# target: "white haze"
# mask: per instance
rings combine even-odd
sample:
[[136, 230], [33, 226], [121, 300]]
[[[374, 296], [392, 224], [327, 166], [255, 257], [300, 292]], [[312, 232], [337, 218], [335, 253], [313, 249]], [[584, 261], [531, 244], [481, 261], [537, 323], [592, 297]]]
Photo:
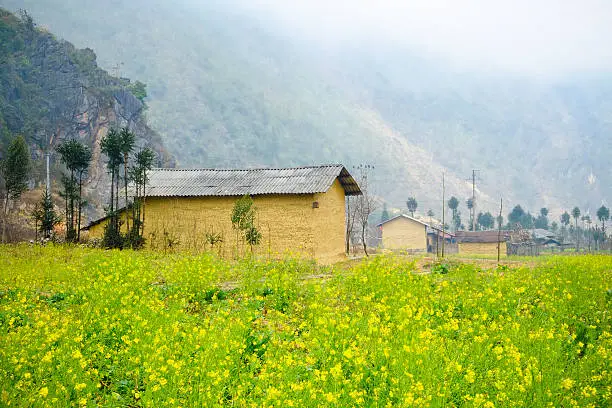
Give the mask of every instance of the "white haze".
[[445, 59], [457, 66], [486, 71], [506, 72], [537, 77], [557, 78], [575, 74], [599, 74], [612, 72], [612, 49], [609, 42], [612, 37], [612, 1], [605, 0], [396, 0], [226, 0], [250, 14], [283, 25], [285, 32], [319, 41], [328, 46], [357, 46], [361, 44], [383, 44], [387, 46], [405, 47], [424, 55]]

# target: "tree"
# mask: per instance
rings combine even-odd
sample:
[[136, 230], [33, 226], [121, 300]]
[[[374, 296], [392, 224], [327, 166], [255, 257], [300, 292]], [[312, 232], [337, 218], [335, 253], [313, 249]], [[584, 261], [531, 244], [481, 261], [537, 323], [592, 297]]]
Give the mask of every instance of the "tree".
[[145, 208], [146, 198], [146, 185], [148, 181], [147, 172], [151, 170], [155, 157], [155, 153], [149, 148], [144, 148], [135, 155], [135, 164], [130, 170], [130, 179], [134, 182], [135, 194], [135, 199], [132, 210], [133, 227], [128, 234], [128, 240], [131, 247], [135, 249], [143, 246], [144, 242]]
[[239, 234], [242, 234], [243, 238], [249, 244], [252, 254], [254, 245], [258, 245], [261, 239], [261, 234], [255, 226], [255, 220], [256, 210], [252, 199], [249, 195], [245, 195], [238, 200], [237, 200], [234, 206], [231, 217], [232, 225], [236, 232], [237, 240], [236, 255], [238, 255], [238, 238]]
[[362, 194], [356, 197], [356, 216], [360, 226], [361, 238], [363, 249], [366, 256], [369, 256], [367, 249], [367, 244], [366, 233], [370, 214], [376, 209], [376, 203], [369, 189], [368, 179], [369, 173], [375, 167], [368, 165], [361, 165], [357, 167], [360, 171], [359, 184]]
[[601, 230], [603, 234], [604, 239], [605, 237], [605, 222], [609, 220], [610, 218], [610, 210], [606, 207], [603, 205], [598, 209], [596, 214], [598, 219], [601, 223], [602, 225]]
[[501, 214], [496, 217], [496, 221], [499, 229], [501, 230], [504, 222], [503, 214], [502, 216]]
[[144, 103], [144, 99], [147, 97], [146, 84], [143, 83], [137, 80], [134, 84], [130, 84], [129, 88], [132, 94], [138, 99], [142, 102]]
[[547, 217], [549, 212], [547, 208], [544, 207], [540, 209], [540, 213], [536, 219], [534, 224], [536, 229], [537, 228], [544, 229], [548, 229], [548, 219]]
[[577, 230], [577, 222], [580, 216], [581, 212], [579, 208], [578, 207], [574, 207], [572, 211], [572, 217], [574, 218], [575, 222], [575, 227]]
[[47, 239], [51, 238], [55, 226], [61, 222], [61, 218], [57, 214], [54, 209], [51, 195], [46, 188], [40, 202], [36, 206], [33, 215], [37, 225], [37, 231], [41, 232], [43, 239]]
[[412, 217], [414, 217], [414, 213], [416, 210], [418, 206], [418, 204], [415, 198], [413, 197], [409, 197], [406, 203], [407, 207], [410, 212]]
[[520, 205], [516, 205], [508, 216], [508, 220], [509, 224], [513, 226], [517, 224], [521, 224], [522, 225], [521, 221], [525, 219], [524, 218], [526, 214], [525, 212]]
[[387, 208], [387, 204], [385, 203], [384, 202], [383, 209], [381, 216], [381, 223], [383, 223], [388, 220], [389, 220], [389, 213]]
[[126, 219], [126, 224], [127, 234], [129, 235], [130, 232], [129, 217], [127, 217], [127, 210], [129, 206], [128, 197], [128, 165], [129, 155], [132, 151], [134, 147], [135, 141], [135, 134], [126, 127], [121, 129], [119, 136], [120, 140], [120, 150], [123, 156], [124, 178], [125, 199]]
[[477, 221], [478, 225], [480, 225], [485, 230], [494, 228], [495, 222], [494, 218], [490, 212], [482, 213], [482, 212], [478, 214]]
[[60, 154], [60, 159], [69, 171], [70, 175], [62, 178], [62, 183], [64, 186], [64, 191], [62, 194], [65, 200], [66, 215], [66, 241], [73, 242], [80, 240], [80, 226], [82, 214], [83, 201], [82, 196], [82, 186], [84, 177], [88, 169], [92, 156], [91, 150], [84, 144], [74, 139], [63, 141], [55, 150]]
[[551, 224], [551, 230], [554, 234], [555, 233], [558, 231], [559, 227], [556, 221], [553, 221]]
[[108, 172], [111, 174], [111, 184], [110, 205], [107, 209], [107, 214], [110, 222], [106, 223], [103, 241], [103, 245], [108, 248], [119, 248], [123, 246], [123, 241], [120, 233], [118, 201], [119, 189], [119, 169], [124, 160], [122, 152], [122, 143], [120, 135], [115, 129], [111, 128], [105, 137], [103, 137], [100, 142], [101, 152], [105, 154], [108, 160], [107, 165]]
[[567, 227], [569, 225], [570, 221], [570, 216], [568, 212], [566, 210], [560, 217], [561, 224]]
[[459, 202], [457, 198], [453, 196], [448, 200], [448, 206], [451, 210], [452, 212], [452, 225], [454, 226], [454, 230], [457, 231], [457, 230], [461, 224], [460, 214], [459, 213], [458, 208]]
[[574, 230], [576, 238], [576, 250], [579, 250], [578, 230], [578, 226], [577, 223], [581, 213], [580, 209], [576, 206], [577, 207], [574, 207], [572, 211], [572, 215], [575, 221]]
[[7, 150], [6, 158], [0, 161], [0, 175], [4, 182], [4, 201], [2, 231], [2, 243], [6, 242], [6, 228], [8, 220], [9, 208], [9, 201], [19, 199], [22, 193], [27, 190], [27, 184], [30, 168], [30, 155], [28, 147], [23, 136], [17, 136], [11, 142]]
[[467, 207], [470, 212], [470, 216], [469, 225], [470, 225], [469, 229], [472, 230], [473, 230], [473, 224], [474, 226], [473, 219], [474, 215], [472, 210], [474, 209], [474, 202], [472, 198], [468, 198], [466, 201], [466, 205]]

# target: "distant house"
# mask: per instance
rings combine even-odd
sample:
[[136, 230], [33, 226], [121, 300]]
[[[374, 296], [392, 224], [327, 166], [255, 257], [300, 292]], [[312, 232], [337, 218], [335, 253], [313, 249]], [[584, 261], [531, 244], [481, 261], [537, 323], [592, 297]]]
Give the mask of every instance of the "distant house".
[[442, 229], [430, 225], [427, 230], [427, 234], [428, 246], [427, 250], [431, 253], [441, 253], [441, 247], [444, 240], [444, 251], [446, 254], [453, 253], [457, 253], [457, 248], [456, 239], [454, 234], [447, 231], [442, 231]]
[[[231, 216], [236, 201], [245, 194], [252, 196], [256, 210], [256, 226], [262, 235], [261, 243], [255, 248], [258, 254], [305, 256], [326, 264], [345, 258], [345, 196], [361, 194], [360, 187], [342, 164], [293, 168], [228, 170], [210, 169], [154, 169], [150, 171], [146, 194], [144, 234], [147, 246], [153, 249], [161, 249], [170, 246], [190, 250], [213, 249], [226, 257], [238, 256], [247, 252], [247, 245], [232, 227]], [[90, 238], [101, 238], [108, 220], [104, 218], [91, 223], [87, 228]], [[218, 236], [223, 240], [210, 249], [206, 238], [212, 234]]]
[[543, 229], [532, 229], [532, 238], [535, 243], [539, 245], [552, 246], [557, 246], [561, 245], [557, 239], [556, 234], [550, 231]]
[[501, 234], [497, 231], [457, 231], [455, 235], [458, 245], [458, 254], [479, 255], [492, 255], [496, 256], [498, 253], [498, 244], [500, 256], [507, 256], [507, 242], [509, 238], [507, 232], [501, 230]]
[[402, 214], [378, 224], [382, 238], [382, 245], [383, 249], [396, 250], [404, 250], [415, 253], [426, 253], [428, 248], [427, 231], [428, 225], [421, 221], [407, 215]]

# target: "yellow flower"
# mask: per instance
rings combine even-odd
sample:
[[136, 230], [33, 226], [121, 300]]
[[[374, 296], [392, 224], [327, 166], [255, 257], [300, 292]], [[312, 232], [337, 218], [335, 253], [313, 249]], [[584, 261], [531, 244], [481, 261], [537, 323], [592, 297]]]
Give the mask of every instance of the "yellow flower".
[[561, 382], [561, 386], [564, 390], [568, 390], [572, 388], [575, 382], [574, 380], [567, 378]]
[[43, 397], [46, 397], [48, 395], [48, 391], [49, 392], [47, 387], [44, 387], [39, 390], [39, 395]]
[[467, 382], [470, 383], [470, 384], [475, 382], [475, 373], [473, 370], [469, 369], [468, 369], [465, 374], [464, 377]]
[[85, 388], [86, 388], [86, 384], [84, 383], [80, 383], [76, 385], [74, 386], [76, 387], [74, 387], [76, 391], [80, 391]]

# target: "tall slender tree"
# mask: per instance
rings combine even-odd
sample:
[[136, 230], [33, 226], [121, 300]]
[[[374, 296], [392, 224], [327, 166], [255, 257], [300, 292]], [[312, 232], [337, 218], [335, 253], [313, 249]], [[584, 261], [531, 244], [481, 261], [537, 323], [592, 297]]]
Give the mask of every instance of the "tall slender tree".
[[124, 161], [122, 146], [121, 136], [115, 129], [111, 128], [105, 137], [103, 137], [100, 143], [102, 153], [106, 155], [108, 160], [107, 165], [108, 172], [111, 174], [111, 188], [110, 205], [107, 211], [109, 218], [109, 222], [106, 226], [103, 242], [104, 246], [109, 248], [120, 247], [123, 245], [120, 232], [118, 200], [119, 193], [120, 175], [119, 170]]
[[468, 209], [470, 212], [469, 229], [471, 230], [475, 229], [473, 227], [474, 225], [473, 218], [475, 215], [473, 211], [474, 207], [474, 202], [472, 198], [468, 198], [466, 201], [466, 205]]
[[84, 144], [74, 139], [63, 141], [55, 150], [60, 154], [60, 158], [70, 172], [69, 176], [63, 177], [64, 192], [62, 194], [65, 200], [66, 214], [66, 241], [71, 242], [80, 241], [80, 228], [83, 204], [82, 191], [83, 182], [91, 161], [92, 155], [91, 150]]
[[603, 235], [605, 238], [605, 222], [609, 220], [610, 218], [610, 210], [606, 207], [603, 204], [598, 210], [596, 214], [599, 221], [601, 222]]
[[6, 242], [6, 227], [8, 222], [9, 208], [10, 200], [17, 200], [23, 192], [27, 190], [27, 182], [31, 166], [30, 163], [30, 152], [23, 136], [17, 136], [10, 142], [5, 159], [0, 162], [0, 175], [4, 182], [4, 198], [2, 230], [2, 243]]
[[126, 228], [128, 236], [130, 231], [129, 218], [127, 215], [127, 210], [129, 206], [128, 197], [128, 166], [129, 154], [133, 151], [135, 143], [136, 138], [134, 133], [130, 131], [127, 127], [123, 127], [120, 132], [120, 150], [123, 156], [124, 180], [125, 201], [126, 215]]
[[154, 153], [150, 148], [146, 148], [135, 154], [134, 166], [130, 168], [130, 179], [134, 182], [135, 194], [135, 200], [132, 209], [133, 226], [130, 232], [130, 244], [134, 247], [140, 247], [144, 243], [143, 239], [144, 233], [146, 193], [146, 185], [148, 181], [148, 177], [147, 172], [152, 168], [155, 157]]
[[418, 206], [418, 204], [417, 200], [413, 197], [409, 197], [406, 203], [407, 207], [410, 212], [412, 217], [414, 217], [414, 213], [416, 210]]
[[457, 230], [461, 224], [460, 218], [458, 210], [459, 201], [456, 197], [452, 196], [451, 197], [448, 201], [447, 205], [451, 209], [452, 213], [452, 220], [455, 232]]
[[37, 231], [41, 232], [43, 239], [47, 239], [51, 238], [54, 228], [61, 220], [55, 211], [54, 208], [51, 195], [46, 188], [41, 198], [41, 200], [36, 206], [33, 215], [37, 224]]
[[578, 227], [577, 223], [581, 213], [580, 209], [577, 206], [573, 208], [572, 213], [572, 217], [573, 217], [575, 221], [574, 230], [576, 241], [576, 250], [579, 250], [579, 244]]

